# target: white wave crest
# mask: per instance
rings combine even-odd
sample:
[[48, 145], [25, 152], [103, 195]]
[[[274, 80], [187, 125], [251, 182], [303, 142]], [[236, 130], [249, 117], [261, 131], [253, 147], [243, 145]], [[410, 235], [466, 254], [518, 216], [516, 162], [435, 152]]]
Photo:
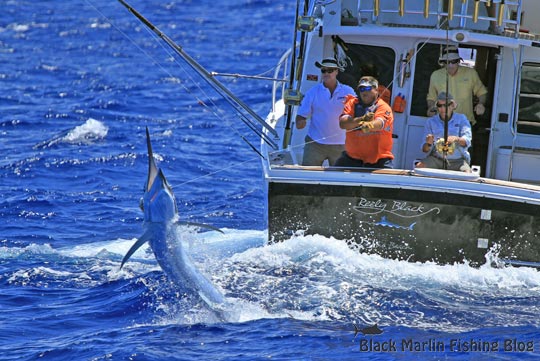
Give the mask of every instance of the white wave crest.
[[105, 138], [108, 132], [108, 127], [103, 123], [93, 118], [89, 118], [84, 124], [78, 126], [71, 130], [63, 137], [62, 141], [69, 143], [80, 144], [88, 144]]
[[[400, 325], [426, 329], [441, 329], [459, 332], [475, 329], [479, 318], [488, 323], [518, 325], [530, 314], [540, 312], [540, 306], [525, 300], [523, 306], [515, 305], [513, 309], [506, 309], [508, 299], [536, 300], [540, 287], [540, 271], [528, 268], [494, 268], [487, 264], [476, 269], [466, 264], [442, 265], [431, 263], [416, 263], [387, 259], [374, 255], [361, 254], [347, 246], [343, 241], [316, 235], [294, 237], [284, 242], [267, 245], [265, 231], [225, 229], [225, 234], [214, 232], [194, 233], [183, 230], [183, 239], [198, 268], [223, 292], [227, 300], [226, 314], [231, 315], [230, 322], [244, 322], [257, 319], [291, 317], [297, 319], [317, 321], [332, 320], [354, 321], [361, 324]], [[56, 250], [48, 246], [29, 245], [24, 251], [32, 254], [61, 255], [64, 260], [74, 258], [77, 265], [83, 258], [87, 263], [84, 270], [76, 268], [73, 276], [86, 285], [135, 277], [150, 282], [148, 293], [156, 293], [156, 309], [161, 316], [156, 321], [160, 323], [179, 323], [204, 322], [214, 317], [203, 307], [197, 306], [196, 297], [167, 297], [170, 286], [151, 274], [160, 269], [147, 247], [140, 248], [120, 272], [119, 265], [123, 256], [136, 239], [117, 239], [101, 242], [75, 245]], [[0, 250], [0, 255], [10, 259], [22, 255], [10, 249]], [[62, 278], [59, 274], [39, 269], [41, 277]], [[438, 309], [453, 310], [448, 315], [440, 316]], [[88, 271], [92, 281], [82, 278], [83, 271]], [[15, 274], [13, 277], [27, 279], [25, 274]], [[51, 263], [50, 268], [62, 272]], [[496, 316], [488, 316], [496, 309]]]
[[85, 123], [74, 128], [60, 133], [48, 140], [42, 142], [35, 145], [33, 149], [39, 149], [48, 148], [63, 143], [85, 145], [87, 145], [103, 139], [107, 136], [108, 128], [104, 123], [90, 117]]

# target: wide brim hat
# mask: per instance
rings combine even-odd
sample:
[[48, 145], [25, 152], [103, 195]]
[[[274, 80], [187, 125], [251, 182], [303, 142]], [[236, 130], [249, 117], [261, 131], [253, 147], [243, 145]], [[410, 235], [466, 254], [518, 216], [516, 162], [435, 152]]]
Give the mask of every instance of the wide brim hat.
[[315, 64], [316, 67], [321, 68], [335, 68], [341, 70], [339, 71], [343, 71], [345, 69], [339, 65], [336, 59], [332, 58], [325, 58], [320, 62], [316, 61]]
[[458, 47], [454, 46], [449, 46], [444, 48], [439, 58], [439, 62], [443, 63], [449, 61], [458, 60], [463, 60], [460, 55]]

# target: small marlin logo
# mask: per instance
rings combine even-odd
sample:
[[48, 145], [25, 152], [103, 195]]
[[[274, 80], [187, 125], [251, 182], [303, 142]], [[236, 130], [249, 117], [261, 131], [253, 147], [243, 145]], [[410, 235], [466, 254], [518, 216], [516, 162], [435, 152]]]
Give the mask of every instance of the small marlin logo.
[[383, 330], [380, 329], [376, 323], [372, 326], [367, 327], [363, 328], [360, 329], [356, 324], [353, 324], [354, 327], [355, 337], [360, 333], [364, 335], [375, 335], [382, 334]]
[[387, 216], [382, 216], [380, 221], [374, 224], [377, 225], [387, 227], [403, 229], [408, 230], [413, 230], [414, 225], [415, 227], [416, 222], [411, 223], [409, 226], [402, 226], [388, 221], [386, 217]]

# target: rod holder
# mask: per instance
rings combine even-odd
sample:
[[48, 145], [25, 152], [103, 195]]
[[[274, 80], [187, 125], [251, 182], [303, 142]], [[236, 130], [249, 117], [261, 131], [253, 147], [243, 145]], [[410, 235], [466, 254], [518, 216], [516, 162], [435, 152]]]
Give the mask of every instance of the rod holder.
[[505, 4], [505, 0], [501, 0], [501, 1], [499, 4], [497, 20], [497, 24], [498, 26], [502, 26], [503, 22], [504, 10]]
[[474, 6], [472, 19], [474, 23], [477, 23], [478, 19], [479, 11], [480, 0], [475, 0]]
[[454, 0], [448, 0], [448, 19], [449, 21], [453, 19], [454, 11]]

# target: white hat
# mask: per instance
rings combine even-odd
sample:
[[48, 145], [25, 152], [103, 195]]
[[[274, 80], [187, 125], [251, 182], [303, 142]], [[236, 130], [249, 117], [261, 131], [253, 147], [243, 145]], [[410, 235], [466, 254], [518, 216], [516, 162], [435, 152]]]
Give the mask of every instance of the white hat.
[[320, 63], [317, 61], [315, 62], [315, 66], [319, 68], [323, 68], [321, 67], [328, 68], [336, 68], [343, 72], [344, 69], [338, 63], [336, 59], [332, 58], [324, 58]]
[[371, 86], [375, 88], [378, 88], [378, 82], [374, 77], [368, 76], [364, 76], [366, 77], [362, 77], [359, 82], [357, 88]]
[[455, 60], [460, 59], [458, 60], [463, 60], [459, 54], [459, 51], [457, 46], [451, 45], [444, 48], [443, 49], [441, 54], [439, 58], [439, 62], [443, 62]]

